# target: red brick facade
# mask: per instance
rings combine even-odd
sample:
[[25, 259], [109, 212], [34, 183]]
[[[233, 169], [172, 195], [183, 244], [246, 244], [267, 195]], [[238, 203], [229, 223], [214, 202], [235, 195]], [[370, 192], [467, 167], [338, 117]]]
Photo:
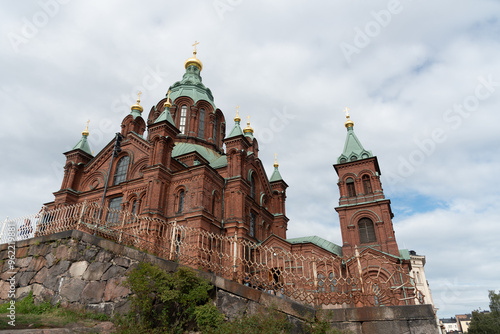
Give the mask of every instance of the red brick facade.
[[[108, 186], [104, 202], [104, 207], [109, 207], [113, 199], [118, 202], [121, 210], [132, 211], [137, 214], [160, 218], [193, 227], [199, 227], [208, 231], [230, 235], [237, 233], [238, 237], [258, 242], [273, 234], [285, 239], [288, 219], [285, 212], [286, 184], [283, 180], [270, 182], [259, 157], [257, 138], [244, 134], [226, 138], [226, 121], [220, 109], [215, 109], [210, 101], [201, 100], [195, 101], [189, 96], [180, 95], [173, 100], [169, 110], [173, 124], [169, 121], [170, 117], [160, 118], [166, 107], [167, 98], [160, 100], [151, 110], [147, 119], [143, 119], [139, 104], [132, 107], [132, 112], [123, 119], [121, 126], [122, 141], [120, 154], [112, 159], [114, 139], [95, 157], [80, 149], [74, 149], [65, 153], [67, 159], [64, 177], [60, 190], [54, 193], [55, 201], [47, 205], [49, 209], [85, 201], [101, 203], [105, 182]], [[121, 182], [115, 181], [120, 160], [124, 166], [124, 176]], [[195, 66], [189, 66], [186, 72], [196, 70]], [[147, 136], [143, 137], [147, 128]]]

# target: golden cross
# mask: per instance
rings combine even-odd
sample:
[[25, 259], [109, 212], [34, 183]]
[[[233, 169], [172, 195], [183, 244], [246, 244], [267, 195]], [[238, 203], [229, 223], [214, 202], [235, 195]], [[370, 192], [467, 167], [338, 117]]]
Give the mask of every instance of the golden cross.
[[140, 97], [142, 93], [140, 90], [138, 93], [138, 103], [140, 101]]
[[88, 128], [90, 120], [87, 121], [86, 131], [88, 131]]
[[346, 113], [346, 118], [349, 118], [350, 117], [349, 113], [350, 109], [351, 108], [345, 107], [343, 111]]
[[195, 43], [191, 46], [194, 46], [194, 52], [196, 53], [197, 52], [196, 47], [198, 44], [201, 44], [195, 40]]
[[247, 125], [251, 124], [250, 123], [250, 117], [248, 114], [247, 119]]
[[167, 93], [167, 102], [168, 102], [170, 98], [169, 98], [171, 90], [170, 92], [170, 89]]
[[277, 153], [274, 153], [275, 159], [275, 163], [277, 163]]
[[239, 105], [237, 105], [236, 109], [237, 113], [237, 117], [239, 117]]

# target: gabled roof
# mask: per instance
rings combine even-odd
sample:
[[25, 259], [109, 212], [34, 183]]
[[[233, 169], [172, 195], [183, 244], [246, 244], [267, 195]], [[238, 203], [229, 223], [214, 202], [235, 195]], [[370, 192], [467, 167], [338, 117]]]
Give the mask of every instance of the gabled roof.
[[286, 241], [292, 244], [299, 244], [310, 243], [314, 244], [319, 247], [326, 250], [339, 256], [342, 256], [342, 247], [332, 242], [326, 240], [317, 236], [308, 236], [310, 237], [305, 237], [289, 239], [286, 239]]

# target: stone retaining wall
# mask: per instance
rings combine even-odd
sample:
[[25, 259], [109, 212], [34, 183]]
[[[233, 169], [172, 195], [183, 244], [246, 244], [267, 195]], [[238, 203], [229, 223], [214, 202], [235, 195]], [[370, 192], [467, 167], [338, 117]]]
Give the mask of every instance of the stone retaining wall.
[[[0, 303], [8, 300], [11, 272], [16, 272], [15, 276], [16, 298], [22, 298], [32, 291], [36, 301], [49, 300], [53, 303], [60, 302], [63, 306], [98, 311], [111, 315], [115, 313], [124, 313], [128, 311], [130, 290], [122, 284], [126, 278], [126, 274], [143, 261], [155, 264], [169, 272], [175, 272], [180, 265], [118, 244], [80, 231], [73, 230], [17, 242], [15, 268], [11, 270], [7, 261], [8, 255], [8, 244], [0, 245]], [[438, 333], [434, 314], [430, 305], [399, 306], [363, 308], [348, 308], [329, 310], [320, 310], [282, 298], [221, 278], [209, 273], [200, 272], [200, 275], [211, 281], [216, 287], [216, 305], [230, 320], [243, 314], [254, 314], [271, 306], [285, 314], [294, 325], [294, 333], [301, 333], [304, 325], [316, 318], [329, 322], [332, 327], [350, 331], [355, 334], [392, 333], [423, 333]]]

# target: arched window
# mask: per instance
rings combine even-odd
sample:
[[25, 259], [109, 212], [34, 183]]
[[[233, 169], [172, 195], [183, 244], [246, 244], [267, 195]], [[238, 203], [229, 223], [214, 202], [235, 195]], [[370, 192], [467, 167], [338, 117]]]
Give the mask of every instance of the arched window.
[[217, 147], [218, 145], [218, 131], [217, 127], [218, 127], [217, 121], [217, 117], [216, 115], [214, 121], [213, 134], [214, 142]]
[[335, 292], [336, 291], [336, 287], [337, 281], [334, 277], [334, 276], [333, 272], [330, 272], [329, 275], [330, 286], [330, 290], [331, 292]]
[[181, 190], [178, 195], [178, 208], [177, 212], [179, 213], [183, 211], [184, 206], [185, 194], [184, 190]]
[[355, 181], [351, 178], [348, 178], [346, 181], [346, 185], [347, 189], [348, 197], [355, 197], [356, 195], [355, 187], [354, 182]]
[[204, 138], [205, 119], [205, 111], [204, 109], [200, 109], [199, 116], [199, 122], [198, 137], [200, 138]]
[[134, 200], [131, 208], [131, 212], [132, 214], [136, 214], [137, 208], [137, 200]]
[[373, 193], [371, 184], [369, 175], [363, 175], [362, 180], [365, 195], [367, 194], [371, 194]]
[[325, 284], [324, 280], [325, 278], [323, 274], [322, 273], [318, 273], [317, 277], [318, 283], [318, 292], [325, 292]]
[[255, 195], [256, 191], [255, 187], [256, 187], [255, 183], [255, 179], [253, 173], [252, 173], [250, 177], [250, 194], [251, 198], [255, 199]]
[[179, 129], [181, 133], [181, 134], [185, 134], [186, 123], [187, 115], [187, 107], [188, 106], [184, 105], [181, 107], [180, 122]]
[[250, 230], [249, 232], [250, 236], [255, 237], [255, 226], [256, 216], [254, 212], [251, 212], [250, 215]]
[[367, 218], [362, 218], [359, 222], [358, 224], [360, 240], [361, 243], [369, 243], [374, 242], [376, 241], [376, 237], [373, 223], [371, 219]]
[[113, 226], [118, 224], [120, 220], [120, 214], [122, 199], [122, 197], [116, 197], [109, 200], [108, 212], [106, 218], [106, 220], [108, 224], [108, 226]]
[[129, 156], [123, 156], [118, 162], [116, 166], [113, 182], [113, 186], [121, 183], [125, 181], [126, 179], [128, 166], [129, 164]]

